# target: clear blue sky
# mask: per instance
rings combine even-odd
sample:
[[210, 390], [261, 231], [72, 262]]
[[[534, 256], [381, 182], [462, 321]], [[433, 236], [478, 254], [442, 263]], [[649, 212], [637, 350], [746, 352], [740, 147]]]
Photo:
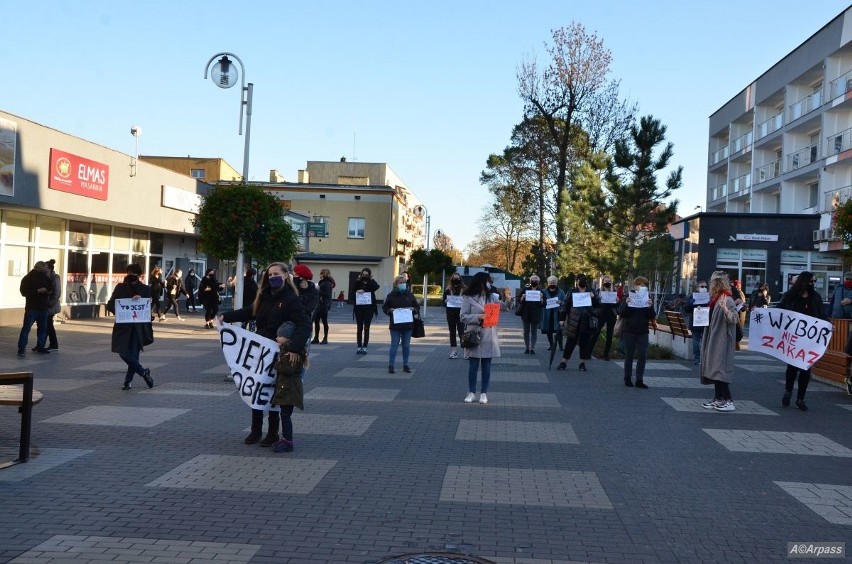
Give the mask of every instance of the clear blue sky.
[[705, 204], [708, 116], [848, 6], [848, 1], [720, 0], [714, 2], [613, 0], [605, 3], [558, 0], [505, 1], [279, 1], [229, 2], [208, 0], [125, 2], [85, 0], [34, 2], [0, 0], [4, 28], [0, 49], [4, 68], [0, 109], [132, 155], [135, 148], [130, 126], [141, 126], [141, 154], [224, 158], [238, 170], [242, 170], [243, 138], [238, 135], [239, 89], [221, 90], [201, 78], [208, 58], [221, 51], [235, 52], [246, 64], [248, 81], [255, 83], [249, 178], [263, 181], [274, 168], [291, 181], [308, 160], [351, 160], [388, 163], [426, 205], [432, 218], [432, 232], [440, 228], [462, 249], [472, 238], [489, 193], [477, 182], [488, 154], [502, 151], [523, 112], [516, 85], [516, 69], [526, 56], [545, 58], [543, 46], [552, 29], [577, 21], [601, 37], [613, 55], [612, 78], [620, 80], [623, 94], [668, 126], [668, 137], [674, 144], [674, 164], [684, 166], [684, 187], [677, 192], [682, 216]]

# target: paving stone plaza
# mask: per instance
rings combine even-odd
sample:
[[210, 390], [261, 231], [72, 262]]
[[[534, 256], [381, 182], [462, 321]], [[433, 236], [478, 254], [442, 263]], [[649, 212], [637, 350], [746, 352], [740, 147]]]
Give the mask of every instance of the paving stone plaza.
[[[738, 352], [732, 390], [737, 410], [726, 414], [702, 408], [713, 390], [698, 383], [697, 368], [689, 360], [649, 361], [646, 372], [647, 391], [622, 386], [622, 361], [591, 360], [588, 372], [578, 372], [576, 356], [565, 371], [547, 370], [546, 340], [541, 336], [534, 356], [525, 355], [519, 318], [504, 314], [501, 320], [502, 358], [495, 359], [487, 405], [462, 403], [467, 391], [467, 361], [450, 358], [443, 310], [430, 307], [426, 338], [412, 341], [411, 373], [403, 373], [400, 350], [396, 374], [387, 374], [388, 329], [384, 315], [374, 322], [368, 355], [356, 355], [351, 310], [332, 308], [329, 345], [313, 345], [305, 389], [305, 411], [294, 414], [295, 451], [282, 454], [244, 442], [251, 416], [230, 382], [216, 331], [204, 329], [200, 314], [155, 325], [156, 342], [141, 355], [156, 383], [151, 390], [137, 377], [131, 391], [121, 391], [125, 365], [110, 349], [110, 319], [82, 320], [59, 325], [60, 353], [15, 357], [18, 327], [1, 327], [0, 371], [32, 371], [45, 399], [34, 408], [31, 461], [0, 470], [0, 563], [102, 562], [223, 562], [246, 563], [339, 562], [379, 563], [403, 555], [433, 554], [433, 562], [559, 563], [576, 562], [783, 562], [790, 542], [852, 542], [852, 399], [837, 387], [813, 382], [807, 396], [808, 412], [782, 407], [784, 364], [749, 350]], [[0, 408], [0, 462], [17, 457], [19, 416], [13, 407]]]

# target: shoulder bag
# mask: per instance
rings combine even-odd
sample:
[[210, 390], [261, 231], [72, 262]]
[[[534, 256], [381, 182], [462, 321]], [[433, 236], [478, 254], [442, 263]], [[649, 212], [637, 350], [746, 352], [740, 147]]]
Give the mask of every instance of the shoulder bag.
[[462, 336], [460, 340], [460, 346], [465, 349], [478, 347], [482, 339], [478, 330], [467, 330], [467, 326], [464, 328], [466, 329]]
[[613, 335], [620, 338], [622, 336], [624, 323], [624, 319], [622, 316], [618, 316], [614, 325], [613, 330]]

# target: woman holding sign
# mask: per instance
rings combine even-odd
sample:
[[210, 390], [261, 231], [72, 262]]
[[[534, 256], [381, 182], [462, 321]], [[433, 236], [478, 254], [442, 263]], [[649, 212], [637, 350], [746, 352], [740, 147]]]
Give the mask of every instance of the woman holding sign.
[[[142, 315], [139, 322], [119, 322], [118, 316], [113, 327], [111, 349], [113, 353], [118, 353], [121, 359], [128, 365], [122, 390], [130, 390], [133, 377], [136, 373], [143, 378], [149, 388], [153, 387], [154, 383], [150, 373], [150, 369], [143, 368], [139, 361], [140, 352], [144, 346], [152, 344], [154, 340], [150, 315]], [[107, 310], [111, 313], [116, 314], [116, 301], [130, 299], [132, 303], [151, 299], [151, 290], [149, 286], [141, 282], [139, 278], [142, 273], [141, 267], [136, 263], [128, 265], [123, 282], [117, 285], [107, 303]]]
[[727, 412], [735, 410], [730, 390], [734, 368], [734, 354], [736, 342], [736, 327], [739, 321], [737, 305], [732, 295], [727, 273], [723, 271], [715, 271], [710, 278], [709, 324], [706, 328], [703, 338], [700, 359], [700, 380], [702, 384], [714, 384], [714, 400], [703, 404], [704, 408]]
[[390, 324], [390, 342], [388, 372], [392, 375], [395, 371], [394, 367], [397, 350], [400, 343], [402, 344], [403, 362], [403, 370], [406, 374], [411, 372], [409, 365], [410, 342], [414, 326], [414, 316], [419, 314], [419, 307], [415, 298], [411, 293], [408, 284], [408, 278], [403, 274], [394, 278], [393, 289], [390, 294], [386, 296], [382, 308], [384, 313], [389, 316]]
[[[822, 297], [815, 289], [815, 283], [812, 273], [804, 270], [796, 279], [791, 287], [782, 297], [778, 305], [779, 308], [789, 310], [820, 319], [825, 320]], [[798, 385], [796, 407], [802, 411], [807, 411], [807, 405], [803, 402], [811, 376], [811, 369], [805, 370], [788, 364], [786, 371], [785, 392], [782, 398], [782, 406], [789, 407], [794, 384], [798, 376]]]
[[460, 319], [460, 312], [463, 300], [462, 295], [466, 287], [463, 283], [461, 275], [453, 272], [448, 285], [445, 289], [443, 299], [445, 306], [447, 323], [450, 335], [450, 342], [451, 350], [449, 358], [454, 359], [459, 358], [456, 350], [457, 344], [457, 337], [459, 340], [465, 331]]
[[373, 317], [377, 314], [376, 298], [375, 293], [380, 287], [372, 277], [371, 269], [365, 267], [358, 278], [353, 284], [350, 290], [350, 296], [354, 296], [355, 302], [353, 313], [356, 322], [357, 354], [367, 354], [367, 349], [369, 342], [370, 328]]
[[478, 346], [468, 349], [469, 353], [468, 378], [469, 392], [463, 402], [472, 403], [475, 399], [477, 373], [481, 365], [482, 374], [479, 400], [479, 404], [487, 404], [487, 391], [490, 380], [491, 358], [500, 358], [500, 351], [496, 324], [486, 323], [486, 309], [496, 308], [499, 314], [499, 296], [493, 293], [490, 275], [486, 272], [478, 272], [474, 276], [468, 289], [464, 292], [464, 296], [460, 314], [461, 321], [466, 325], [466, 331], [474, 330], [478, 332], [480, 337], [480, 342]]
[[597, 331], [598, 325], [598, 319], [596, 311], [599, 306], [599, 298], [589, 290], [587, 277], [583, 274], [578, 274], [576, 282], [576, 287], [569, 292], [561, 309], [562, 323], [566, 338], [564, 350], [561, 361], [556, 370], [565, 370], [575, 347], [579, 346], [580, 361], [579, 366], [579, 371], [587, 371], [585, 361], [591, 359], [592, 345], [592, 340]]
[[562, 334], [559, 322], [560, 307], [564, 303], [565, 297], [565, 292], [557, 287], [558, 280], [556, 276], [550, 276], [547, 280], [548, 285], [543, 294], [545, 302], [545, 308], [542, 315], [539, 327], [542, 333], [546, 335], [549, 345], [548, 351], [554, 351], [558, 344], [559, 350], [562, 350], [563, 346]]
[[[286, 322], [291, 322], [296, 326], [293, 334], [286, 344], [286, 350], [292, 362], [297, 362], [301, 357], [311, 333], [311, 321], [304, 307], [286, 264], [280, 263], [272, 263], [267, 267], [262, 276], [258, 292], [254, 302], [251, 306], [228, 312], [218, 318], [225, 323], [256, 321], [256, 334], [271, 340], [276, 340], [278, 329]], [[283, 436], [292, 443], [292, 422], [290, 418], [294, 406], [281, 406], [281, 413], [269, 410], [267, 435], [262, 439], [263, 410], [252, 409], [251, 426], [250, 434], [243, 440], [247, 444], [254, 444], [259, 442], [261, 446], [268, 447], [279, 441], [279, 423], [283, 423]]]
[[643, 381], [649, 343], [649, 322], [655, 318], [655, 313], [653, 307], [653, 300], [649, 297], [648, 288], [648, 279], [640, 276], [634, 279], [634, 289], [625, 295], [625, 299], [619, 304], [618, 314], [624, 321], [621, 339], [625, 348], [624, 373], [624, 385], [630, 387], [634, 386], [632, 375], [634, 355], [636, 358], [636, 380], [635, 387], [642, 389], [649, 388]]
[[537, 275], [532, 275], [524, 291], [520, 296], [520, 310], [519, 314], [522, 320], [525, 349], [524, 354], [535, 354], [534, 350], [537, 339], [537, 328], [541, 321], [542, 314], [542, 310], [544, 306], [544, 297], [540, 287], [540, 277]]

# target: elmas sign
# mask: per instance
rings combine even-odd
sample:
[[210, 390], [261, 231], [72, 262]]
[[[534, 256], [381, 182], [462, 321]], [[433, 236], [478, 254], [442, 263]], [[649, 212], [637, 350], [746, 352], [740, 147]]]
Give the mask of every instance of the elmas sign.
[[56, 190], [101, 200], [107, 200], [108, 194], [109, 169], [108, 165], [94, 161], [53, 148], [50, 149], [50, 167], [49, 188]]

